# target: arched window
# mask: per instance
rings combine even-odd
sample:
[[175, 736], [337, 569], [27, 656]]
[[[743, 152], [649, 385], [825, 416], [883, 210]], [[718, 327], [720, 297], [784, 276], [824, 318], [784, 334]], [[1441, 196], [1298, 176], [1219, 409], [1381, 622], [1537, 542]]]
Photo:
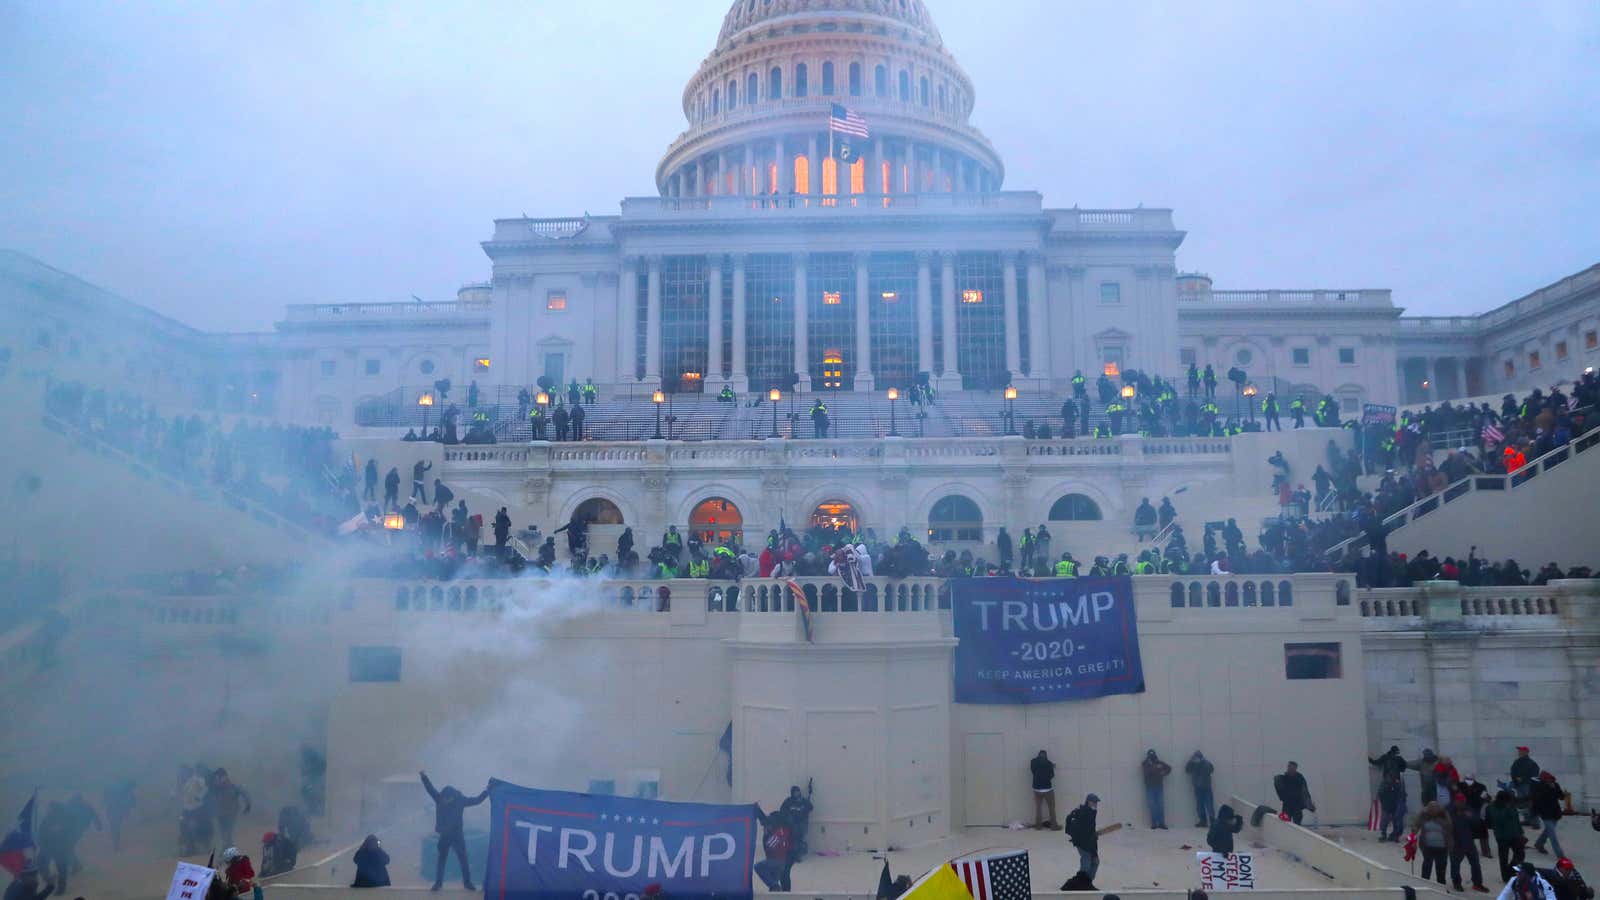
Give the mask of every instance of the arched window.
[[793, 165], [794, 189], [796, 193], [803, 194], [809, 193], [809, 159], [804, 155], [799, 155], [794, 158]]
[[796, 65], [793, 95], [798, 98], [803, 98], [807, 96], [808, 86], [808, 72], [806, 63], [800, 63]]
[[1052, 521], [1098, 521], [1103, 518], [1098, 506], [1093, 500], [1082, 494], [1069, 494], [1058, 499], [1051, 507], [1047, 518]]
[[822, 66], [822, 86], [821, 91], [824, 96], [832, 96], [834, 93], [834, 64], [830, 61], [825, 61]]
[[770, 70], [768, 91], [769, 99], [774, 101], [782, 99], [782, 68], [774, 67]]
[[856, 62], [852, 62], [849, 66], [848, 74], [849, 90], [851, 96], [860, 96], [862, 91], [862, 86], [861, 82], [862, 76], [860, 63]]
[[875, 95], [879, 97], [888, 97], [888, 87], [887, 68], [883, 65], [878, 65], [875, 69]]
[[720, 101], [721, 93], [720, 88], [714, 88], [712, 93], [711, 112], [713, 116], [719, 114], [720, 110]]
[[948, 111], [948, 93], [947, 86], [941, 82], [938, 92], [938, 107], [941, 112]]
[[982, 541], [982, 516], [978, 504], [963, 495], [949, 495], [936, 502], [930, 512], [928, 530], [929, 540], [935, 542], [962, 541]]
[[573, 520], [585, 521], [589, 524], [612, 525], [624, 524], [623, 516], [619, 508], [610, 500], [597, 497], [585, 501], [574, 511]]
[[919, 94], [920, 104], [925, 107], [929, 106], [930, 102], [930, 87], [928, 78], [925, 76], [920, 79]]
[[690, 532], [698, 537], [704, 543], [713, 544], [741, 537], [742, 513], [736, 505], [723, 497], [710, 497], [698, 503], [691, 512], [689, 524]]
[[827, 500], [818, 504], [809, 517], [809, 527], [823, 529], [831, 533], [847, 532], [852, 535], [859, 533], [857, 513], [849, 502], [838, 500]]
[[737, 81], [734, 79], [730, 79], [727, 84], [726, 95], [727, 105], [727, 109], [731, 111], [737, 107]]
[[822, 161], [822, 175], [821, 194], [826, 195], [836, 195], [838, 191], [837, 162], [834, 158], [828, 157]]
[[758, 79], [756, 73], [750, 73], [747, 78], [747, 82], [745, 95], [746, 99], [746, 105], [754, 105], [757, 101], [759, 96], [758, 83]]
[[865, 160], [859, 156], [850, 167], [850, 193], [858, 195], [865, 193]]
[[910, 102], [911, 98], [910, 74], [907, 70], [903, 70], [899, 73], [898, 84], [898, 95], [901, 102]]

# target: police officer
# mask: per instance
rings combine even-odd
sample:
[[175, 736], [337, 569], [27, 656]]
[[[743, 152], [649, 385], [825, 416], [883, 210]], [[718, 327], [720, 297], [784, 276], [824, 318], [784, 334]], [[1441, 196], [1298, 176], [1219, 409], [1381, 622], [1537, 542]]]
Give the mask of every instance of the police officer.
[[532, 432], [531, 437], [532, 440], [540, 441], [545, 440], [545, 414], [543, 408], [536, 406], [529, 412], [528, 416]]
[[592, 378], [587, 378], [582, 388], [583, 402], [588, 405], [594, 405], [596, 401], [598, 392], [597, 388], [592, 382]]
[[731, 403], [735, 402], [735, 395], [730, 385], [724, 385], [718, 395], [717, 402], [722, 402]]
[[819, 398], [814, 403], [810, 412], [814, 427], [814, 436], [819, 439], [828, 438], [829, 418], [826, 404]]
[[1075, 561], [1073, 561], [1069, 552], [1063, 552], [1060, 560], [1055, 563], [1054, 570], [1055, 577], [1076, 577], [1077, 573], [1077, 566]]
[[1299, 429], [1303, 428], [1305, 423], [1305, 404], [1303, 396], [1296, 396], [1290, 403], [1290, 413], [1294, 421], [1294, 428]]
[[1081, 370], [1076, 370], [1072, 380], [1072, 389], [1074, 400], [1082, 401], [1087, 399], [1086, 379]]
[[1212, 365], [1208, 363], [1203, 372], [1202, 379], [1204, 386], [1207, 400], [1214, 400], [1217, 383], [1217, 377]]
[[1278, 432], [1282, 430], [1279, 418], [1279, 404], [1274, 392], [1269, 392], [1263, 402], [1262, 407], [1262, 413], [1265, 420], [1265, 431], [1272, 431], [1276, 425]]
[[1126, 575], [1130, 574], [1130, 569], [1126, 552], [1117, 556], [1117, 558], [1110, 568], [1110, 575]]
[[1193, 399], [1198, 394], [1200, 381], [1200, 377], [1198, 369], [1195, 363], [1191, 362], [1188, 367], [1187, 374], [1188, 398]]

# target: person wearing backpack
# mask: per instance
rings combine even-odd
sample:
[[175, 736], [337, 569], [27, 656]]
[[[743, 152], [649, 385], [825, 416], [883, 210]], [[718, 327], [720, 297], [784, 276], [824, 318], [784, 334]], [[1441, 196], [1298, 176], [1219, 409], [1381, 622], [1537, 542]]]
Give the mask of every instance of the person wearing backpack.
[[1087, 875], [1091, 881], [1097, 872], [1100, 862], [1098, 854], [1098, 835], [1096, 827], [1097, 810], [1100, 799], [1096, 794], [1089, 793], [1084, 803], [1069, 813], [1065, 823], [1065, 832], [1070, 842], [1078, 851], [1080, 863], [1079, 870]]
[[1441, 886], [1445, 884], [1445, 869], [1452, 845], [1452, 831], [1449, 815], [1438, 801], [1429, 801], [1419, 815], [1413, 829], [1417, 834], [1419, 850], [1423, 858], [1421, 877], [1426, 880], [1432, 876]]

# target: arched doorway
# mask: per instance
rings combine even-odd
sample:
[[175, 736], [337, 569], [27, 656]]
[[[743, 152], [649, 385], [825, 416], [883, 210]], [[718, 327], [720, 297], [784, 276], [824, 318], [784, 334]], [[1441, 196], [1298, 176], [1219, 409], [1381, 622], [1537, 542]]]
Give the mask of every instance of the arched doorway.
[[623, 516], [619, 508], [611, 501], [605, 498], [596, 497], [588, 499], [579, 505], [572, 515], [573, 520], [584, 521], [591, 525], [620, 525], [624, 524]]
[[825, 500], [817, 505], [810, 515], [809, 527], [822, 529], [831, 533], [847, 532], [853, 535], [859, 532], [857, 512], [849, 502], [841, 500]]
[[742, 514], [737, 506], [725, 498], [712, 497], [700, 501], [691, 512], [689, 522], [690, 531], [706, 544], [715, 544], [731, 539], [742, 540]]
[[1098, 505], [1090, 498], [1081, 494], [1068, 494], [1057, 500], [1052, 506], [1048, 515], [1049, 521], [1098, 521], [1103, 518]]
[[977, 504], [969, 498], [961, 495], [949, 495], [936, 502], [929, 513], [928, 534], [930, 542], [976, 542], [982, 540], [982, 514]]

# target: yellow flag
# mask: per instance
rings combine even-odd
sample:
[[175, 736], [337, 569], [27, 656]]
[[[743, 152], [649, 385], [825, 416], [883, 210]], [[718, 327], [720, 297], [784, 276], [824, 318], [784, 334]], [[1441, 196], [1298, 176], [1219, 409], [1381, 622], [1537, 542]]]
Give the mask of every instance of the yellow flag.
[[900, 900], [973, 900], [972, 896], [965, 884], [952, 866], [946, 863], [927, 873], [910, 887]]

